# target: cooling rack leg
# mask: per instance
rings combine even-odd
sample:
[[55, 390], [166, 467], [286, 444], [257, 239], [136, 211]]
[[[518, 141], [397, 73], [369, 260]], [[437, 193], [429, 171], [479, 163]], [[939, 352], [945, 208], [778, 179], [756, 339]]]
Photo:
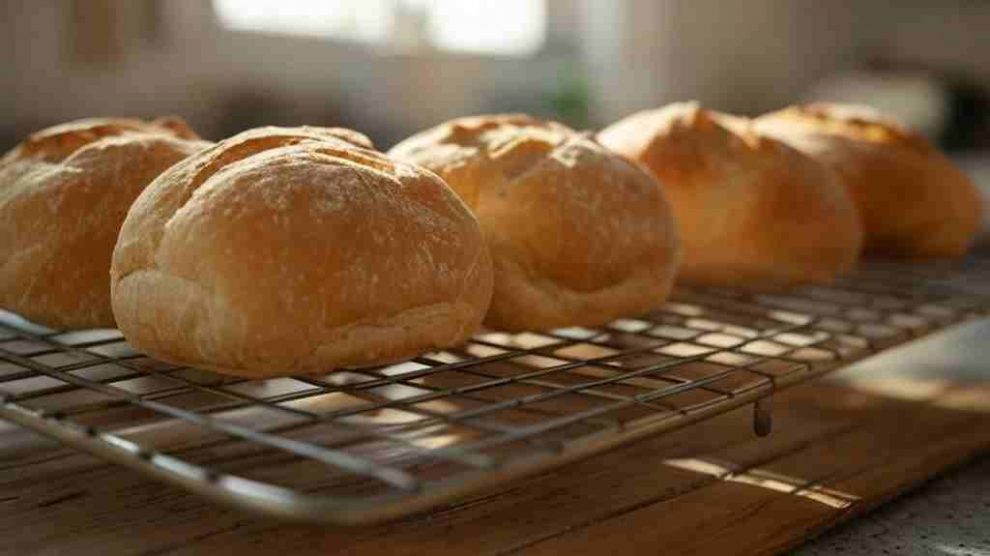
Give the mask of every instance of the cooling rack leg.
[[753, 425], [755, 434], [761, 437], [769, 435], [772, 429], [772, 395], [767, 396], [759, 399], [754, 403], [754, 415]]

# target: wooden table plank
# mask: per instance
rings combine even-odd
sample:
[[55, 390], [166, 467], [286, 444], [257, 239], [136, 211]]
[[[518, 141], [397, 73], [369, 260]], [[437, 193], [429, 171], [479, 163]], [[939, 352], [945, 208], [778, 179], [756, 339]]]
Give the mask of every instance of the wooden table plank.
[[[967, 458], [990, 445], [987, 415], [946, 412], [929, 408], [899, 407], [871, 416], [868, 426], [853, 428], [831, 438], [825, 437], [797, 452], [741, 472], [725, 481], [695, 490], [684, 496], [662, 501], [590, 525], [577, 532], [559, 535], [534, 547], [533, 554], [584, 554], [606, 545], [617, 553], [634, 553], [647, 547], [661, 545], [675, 554], [710, 553], [772, 554], [794, 545], [802, 539], [793, 535], [796, 529], [810, 534], [865, 510], [931, 475], [933, 471]], [[788, 485], [794, 485], [793, 492], [779, 491]], [[705, 457], [695, 463], [701, 468]], [[984, 389], [989, 401], [990, 389]]]
[[0, 554], [267, 554], [274, 553], [413, 554], [600, 553], [638, 550], [677, 553], [774, 553], [871, 506], [940, 470], [990, 448], [990, 386], [986, 383], [956, 384], [923, 376], [891, 378], [858, 375], [845, 382], [816, 382], [776, 395], [773, 434], [765, 439], [753, 436], [751, 409], [744, 408], [693, 426], [514, 483], [425, 515], [381, 526], [349, 529], [284, 524], [217, 507], [174, 488], [150, 481], [137, 473], [56, 448], [25, 433], [0, 430], [0, 532]]

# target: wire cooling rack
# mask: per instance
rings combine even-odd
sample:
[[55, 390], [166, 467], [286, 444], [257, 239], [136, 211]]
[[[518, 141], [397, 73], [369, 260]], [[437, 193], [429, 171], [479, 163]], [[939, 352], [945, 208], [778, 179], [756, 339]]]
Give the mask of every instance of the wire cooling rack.
[[243, 380], [153, 360], [132, 349], [117, 330], [53, 331], [33, 326], [8, 313], [0, 321], [0, 416], [64, 443], [244, 509], [282, 517], [345, 524], [376, 522], [421, 510], [513, 477], [556, 466], [639, 437], [676, 428], [753, 402], [756, 433], [770, 432], [770, 394], [847, 363], [987, 312], [990, 262], [971, 260], [951, 265], [907, 265], [872, 263], [831, 286], [803, 287], [785, 292], [756, 294], [724, 289], [679, 289], [662, 309], [595, 329], [571, 328], [542, 333], [482, 333], [460, 348], [426, 355], [390, 366], [266, 380]]

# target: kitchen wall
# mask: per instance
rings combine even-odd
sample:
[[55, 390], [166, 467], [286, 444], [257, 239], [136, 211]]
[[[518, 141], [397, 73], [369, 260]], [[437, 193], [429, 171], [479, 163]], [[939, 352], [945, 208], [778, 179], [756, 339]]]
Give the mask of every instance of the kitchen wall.
[[853, 0], [748, 0], [744, 2], [727, 2], [716, 0], [668, 0], [660, 2], [637, 0], [585, 1], [584, 52], [593, 86], [597, 120], [610, 121], [634, 110], [676, 100], [697, 99], [710, 106], [741, 113], [764, 111], [789, 102], [812, 82], [832, 72], [855, 65], [858, 40]]
[[552, 91], [553, 81], [532, 77], [558, 74], [568, 56], [555, 47], [552, 29], [549, 51], [533, 59], [521, 60], [429, 52], [410, 54], [370, 51], [360, 46], [307, 37], [289, 37], [223, 30], [215, 23], [210, 3], [196, 0], [145, 1], [90, 1], [111, 6], [120, 27], [130, 29], [149, 16], [142, 9], [154, 8], [161, 25], [153, 37], [123, 32], [123, 52], [115, 60], [90, 62], [72, 54], [77, 17], [86, 17], [85, 2], [42, 1], [3, 4], [0, 31], [9, 41], [0, 101], [0, 120], [8, 125], [7, 135], [15, 137], [44, 125], [88, 115], [180, 113], [208, 135], [231, 132], [229, 118], [238, 117], [242, 128], [263, 123], [352, 125], [389, 141], [453, 115], [483, 111], [515, 109], [541, 111], [541, 99]]
[[[366, 131], [385, 146], [410, 132], [458, 114], [515, 109], [553, 114], [560, 97], [576, 109], [560, 116], [580, 124], [602, 124], [635, 110], [675, 100], [698, 99], [714, 107], [744, 113], [759, 112], [785, 104], [828, 75], [860, 67], [873, 58], [914, 62], [956, 69], [990, 86], [990, 3], [974, 0], [829, 1], [801, 0], [751, 0], [736, 2], [713, 0], [548, 0], [549, 42], [543, 53], [529, 60], [423, 51], [406, 55], [314, 38], [277, 36], [221, 30], [215, 21], [210, 3], [198, 0], [34, 0], [0, 4], [0, 35], [5, 42], [0, 109], [0, 139], [7, 146], [32, 129], [84, 115], [180, 113], [211, 138], [261, 123], [350, 125]], [[582, 102], [587, 102], [587, 118], [581, 118]]]

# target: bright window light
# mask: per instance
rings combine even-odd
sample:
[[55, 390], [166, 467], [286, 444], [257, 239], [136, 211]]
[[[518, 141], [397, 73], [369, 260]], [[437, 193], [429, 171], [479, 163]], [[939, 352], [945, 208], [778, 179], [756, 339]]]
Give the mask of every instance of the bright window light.
[[357, 2], [346, 0], [213, 0], [215, 11], [222, 26], [230, 29], [281, 34], [332, 37], [350, 41], [365, 42], [379, 42], [385, 39], [391, 25], [392, 0], [364, 0]]
[[546, 32], [546, 0], [363, 0], [359, 2], [346, 0], [213, 0], [218, 19], [225, 28], [247, 31], [312, 36], [383, 45], [402, 46], [393, 43], [401, 35], [403, 44], [426, 44], [441, 50], [512, 56], [529, 56], [537, 53], [544, 43]]
[[538, 0], [466, 0], [433, 0], [428, 3], [430, 42], [436, 47], [445, 50], [522, 56], [535, 54], [543, 45], [545, 38], [546, 17], [544, 1]]

